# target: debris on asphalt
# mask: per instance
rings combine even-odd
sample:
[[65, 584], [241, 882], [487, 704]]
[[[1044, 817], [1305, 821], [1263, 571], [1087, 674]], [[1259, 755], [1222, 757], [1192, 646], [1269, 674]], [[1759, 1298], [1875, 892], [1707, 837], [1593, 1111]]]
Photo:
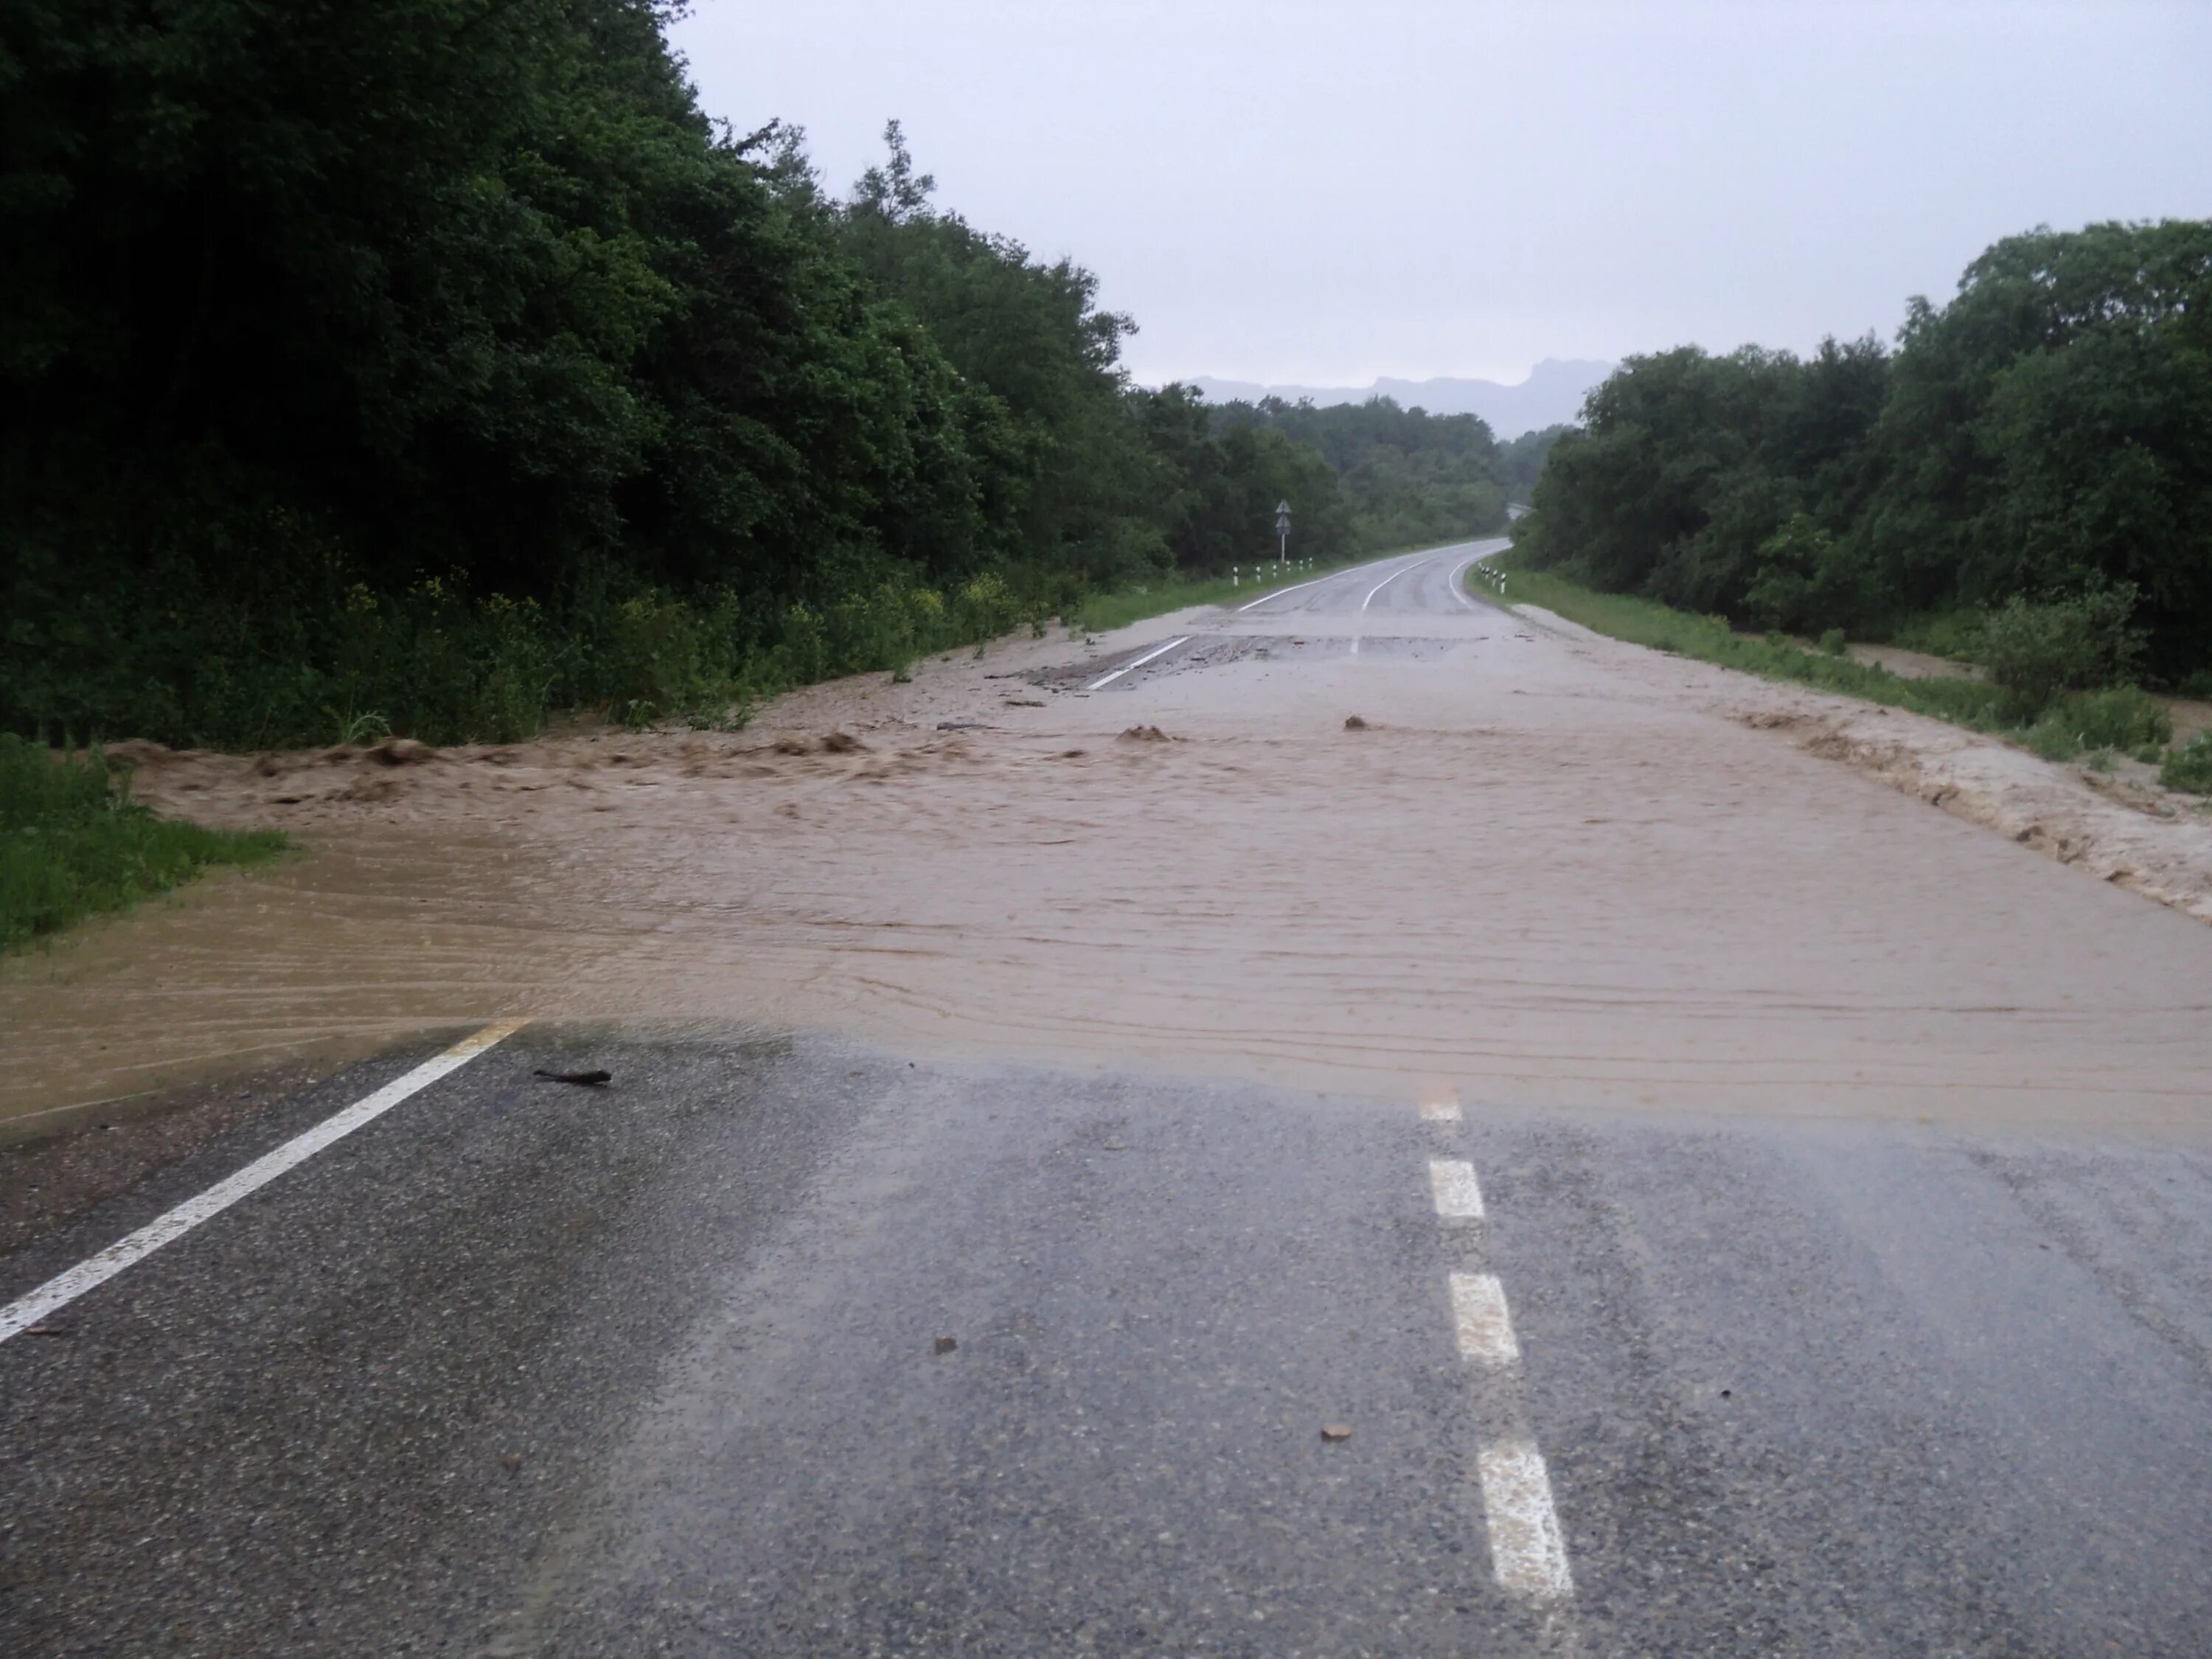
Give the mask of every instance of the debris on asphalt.
[[568, 1084], [592, 1086], [605, 1085], [611, 1081], [611, 1073], [603, 1069], [592, 1069], [571, 1072], [557, 1072], [539, 1068], [533, 1074], [543, 1079]]
[[522, 1459], [519, 1454], [509, 1452], [501, 1458], [502, 1466], [511, 1472], [519, 1471], [522, 1464]]
[[1350, 1425], [1339, 1423], [1322, 1424], [1320, 1431], [1321, 1437], [1324, 1441], [1339, 1442], [1350, 1438], [1353, 1431]]
[[934, 1352], [940, 1355], [953, 1352], [957, 1348], [957, 1340], [953, 1335], [940, 1335], [934, 1340]]
[[1369, 729], [1369, 723], [1362, 717], [1356, 714], [1347, 717], [1344, 722], [1344, 730], [1363, 730]]
[[67, 1337], [70, 1333], [70, 1328], [60, 1326], [38, 1325], [24, 1328], [22, 1334], [52, 1338]]

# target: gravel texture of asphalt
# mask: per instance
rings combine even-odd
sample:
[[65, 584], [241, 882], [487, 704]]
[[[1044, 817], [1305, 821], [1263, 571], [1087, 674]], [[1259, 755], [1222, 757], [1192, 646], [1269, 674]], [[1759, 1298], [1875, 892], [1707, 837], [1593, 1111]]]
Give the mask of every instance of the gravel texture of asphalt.
[[[716, 1030], [530, 1027], [95, 1290], [0, 1348], [8, 1455], [0, 1547], [0, 1645], [22, 1654], [478, 1653], [2194, 1653], [2212, 1613], [2209, 1168], [2187, 1149], [1966, 1138], [1881, 1126], [1701, 1123], [1399, 1106], [1223, 1082], [920, 1063], [830, 1041]], [[0, 1296], [13, 1298], [424, 1058], [414, 1049], [347, 1071], [0, 1262]], [[1509, 1427], [1542, 1448], [1573, 1585], [1550, 1599], [1504, 1586], [1482, 1454]], [[1453, 1338], [1453, 1276], [1474, 1267], [1502, 1285], [1519, 1347], [1512, 1401]], [[1480, 1218], [1442, 1217], [1432, 1160], [1470, 1166]], [[612, 1073], [603, 1089], [534, 1075], [588, 1066]]]

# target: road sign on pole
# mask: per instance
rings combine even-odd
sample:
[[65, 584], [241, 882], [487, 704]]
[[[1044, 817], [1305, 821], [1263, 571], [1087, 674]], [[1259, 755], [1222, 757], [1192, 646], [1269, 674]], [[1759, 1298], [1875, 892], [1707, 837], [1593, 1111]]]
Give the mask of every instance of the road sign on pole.
[[1276, 525], [1279, 538], [1279, 565], [1286, 559], [1287, 536], [1290, 529], [1291, 508], [1288, 500], [1282, 500], [1278, 505]]

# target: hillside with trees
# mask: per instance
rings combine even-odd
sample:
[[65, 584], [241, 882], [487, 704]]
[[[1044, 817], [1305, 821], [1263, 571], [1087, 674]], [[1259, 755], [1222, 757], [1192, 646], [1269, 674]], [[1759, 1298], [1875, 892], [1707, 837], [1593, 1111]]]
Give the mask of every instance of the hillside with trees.
[[0, 729], [236, 746], [311, 743], [398, 729], [436, 739], [520, 736], [559, 707], [596, 706], [635, 720], [717, 708], [802, 679], [878, 666], [1051, 614], [1088, 587], [1263, 551], [1279, 497], [1296, 501], [1306, 551], [1327, 556], [1350, 546], [1352, 516], [1329, 467], [1285, 433], [1216, 433], [1187, 393], [1133, 389], [1118, 362], [1132, 320], [1099, 308], [1096, 278], [939, 210], [893, 128], [888, 159], [843, 200], [825, 192], [790, 130], [736, 133], [707, 118], [665, 41], [658, 0], [382, 0], [286, 9], [178, 0], [152, 26], [132, 0], [30, 0], [0, 18], [0, 210], [10, 256], [0, 269], [0, 604], [6, 614]]
[[2014, 669], [2052, 690], [2125, 681], [2203, 684], [2212, 665], [2212, 222], [2175, 221], [2029, 233], [1998, 242], [1970, 265], [1948, 304], [1913, 299], [1896, 343], [1827, 341], [1809, 358], [1749, 347], [1722, 357], [1691, 347], [1630, 359], [1589, 398], [1583, 428], [1557, 441], [1516, 536], [1527, 562], [1607, 592], [1636, 594], [1756, 629], [1917, 639], [2041, 666]]

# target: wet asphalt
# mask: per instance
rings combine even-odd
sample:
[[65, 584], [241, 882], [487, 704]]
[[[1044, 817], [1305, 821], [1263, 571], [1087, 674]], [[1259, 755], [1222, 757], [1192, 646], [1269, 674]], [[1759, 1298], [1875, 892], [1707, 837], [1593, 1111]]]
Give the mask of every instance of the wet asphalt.
[[[1971, 1139], [1903, 1128], [1523, 1116], [1468, 1101], [1459, 1123], [1424, 1122], [1412, 1106], [1157, 1078], [932, 1066], [829, 1042], [722, 1031], [529, 1029], [53, 1316], [63, 1334], [0, 1343], [0, 1650], [11, 1654], [2202, 1654], [2212, 1606], [2212, 1159], [2187, 1149]], [[1527, 1423], [1547, 1455], [1577, 1593], [1549, 1611], [1497, 1588], [1474, 1462], [1481, 1413], [1453, 1334], [1447, 1276], [1478, 1257], [1505, 1285], [1522, 1351]], [[418, 1049], [338, 1076], [0, 1263], [0, 1297], [11, 1298], [422, 1058]], [[1426, 1170], [1437, 1156], [1474, 1164], [1488, 1212], [1478, 1228], [1440, 1224]], [[610, 1069], [605, 1091], [546, 1083], [535, 1067]]]
[[[2212, 1157], [2203, 1148], [1819, 1122], [1517, 1113], [1470, 1097], [1450, 1122], [1386, 1102], [1161, 1077], [952, 1066], [774, 1031], [532, 1026], [0, 1346], [0, 1653], [13, 1655], [2203, 1655], [2212, 1647]], [[314, 1084], [0, 1260], [3, 1305], [434, 1054], [428, 1042]], [[1500, 1435], [1540, 1447], [1573, 1587], [1565, 1599], [1509, 1589], [1480, 1465]], [[1449, 578], [1473, 546], [1342, 573], [1259, 609], [1321, 615], [1458, 607]], [[1451, 1275], [1495, 1274], [1519, 1346], [1509, 1383], [1462, 1353]], [[1430, 1161], [1465, 1160], [1480, 1179], [1480, 1222], [1440, 1218]], [[604, 1090], [546, 1082], [537, 1069], [611, 1071]]]

